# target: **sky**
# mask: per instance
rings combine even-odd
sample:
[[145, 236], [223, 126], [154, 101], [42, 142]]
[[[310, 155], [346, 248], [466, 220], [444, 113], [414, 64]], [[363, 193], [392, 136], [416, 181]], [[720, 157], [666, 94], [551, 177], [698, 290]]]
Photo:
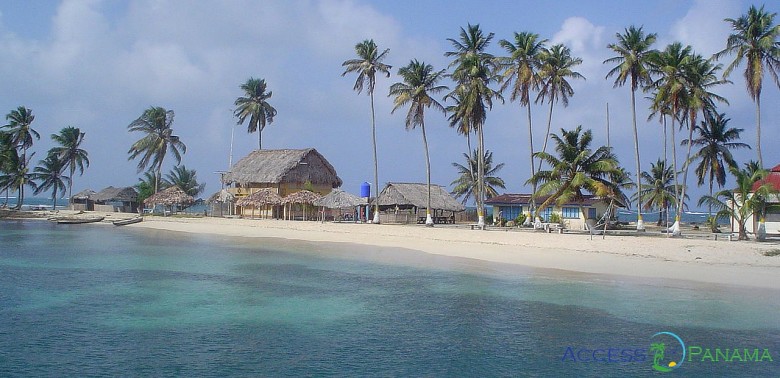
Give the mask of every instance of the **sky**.
[[[370, 97], [353, 91], [355, 75], [342, 76], [342, 62], [355, 56], [354, 44], [369, 38], [390, 51], [385, 62], [393, 66], [391, 78], [378, 78], [375, 92], [380, 182], [425, 182], [425, 164], [421, 132], [404, 127], [405, 109], [391, 113], [393, 104], [387, 90], [399, 79], [396, 70], [415, 58], [444, 70], [450, 62], [444, 53], [452, 50], [447, 38], [457, 38], [461, 27], [473, 23], [496, 35], [487, 52], [503, 56], [498, 40], [511, 39], [514, 32], [532, 31], [554, 43], [564, 43], [584, 62], [576, 69], [587, 79], [571, 81], [575, 93], [567, 107], [557, 103], [552, 114], [552, 132], [581, 126], [594, 132], [594, 145], [606, 145], [607, 103], [609, 107], [610, 142], [624, 167], [635, 171], [629, 87], [612, 88], [614, 80], [604, 78], [611, 67], [601, 62], [613, 56], [606, 46], [627, 27], [634, 24], [658, 35], [656, 49], [678, 40], [706, 57], [723, 48], [730, 29], [723, 19], [740, 17], [753, 3], [746, 1], [691, 0], [619, 1], [392, 1], [328, 0], [204, 1], [166, 0], [100, 1], [6, 0], [0, 3], [0, 110], [4, 115], [22, 104], [34, 111], [34, 128], [43, 136], [32, 148], [40, 159], [53, 144], [49, 136], [67, 126], [79, 127], [86, 135], [84, 145], [91, 163], [83, 176], [74, 177], [74, 190], [134, 185], [141, 176], [126, 151], [142, 135], [129, 133], [126, 127], [152, 105], [175, 111], [174, 131], [188, 147], [182, 162], [208, 184], [203, 198], [220, 189], [218, 171], [227, 171], [233, 142], [233, 163], [257, 147], [257, 134], [249, 134], [233, 115], [233, 101], [242, 94], [239, 85], [251, 77], [266, 79], [278, 115], [263, 133], [263, 149], [315, 148], [331, 162], [344, 182], [342, 189], [358, 194], [361, 182], [373, 182]], [[529, 192], [528, 140], [525, 110], [508, 101], [495, 103], [484, 124], [486, 148], [494, 153], [494, 162], [506, 164], [499, 174], [506, 182], [508, 193]], [[467, 141], [448, 126], [445, 115], [429, 110], [426, 117], [433, 183], [448, 187], [457, 175], [451, 162], [463, 162]], [[755, 145], [755, 107], [745, 89], [741, 66], [730, 78], [734, 82], [713, 90], [730, 101], [718, 109], [731, 118], [730, 126], [744, 129], [742, 142]], [[780, 149], [772, 148], [780, 120], [780, 89], [766, 77], [762, 99], [763, 152], [766, 166], [780, 164]], [[649, 163], [663, 156], [663, 129], [657, 120], [647, 121], [649, 102], [640, 94], [637, 102], [642, 168], [649, 171]], [[549, 108], [545, 103], [532, 106], [535, 146], [541, 146]], [[739, 163], [756, 158], [752, 149], [734, 152]], [[707, 190], [695, 187], [695, 178], [691, 176], [693, 201]], [[171, 156], [162, 170], [167, 173], [175, 163]], [[766, 10], [778, 13], [780, 6], [769, 2]]]

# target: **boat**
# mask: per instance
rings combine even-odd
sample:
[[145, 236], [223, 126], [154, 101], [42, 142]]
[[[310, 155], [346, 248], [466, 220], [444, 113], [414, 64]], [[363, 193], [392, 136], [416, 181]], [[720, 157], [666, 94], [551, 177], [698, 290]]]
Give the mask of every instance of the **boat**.
[[91, 223], [103, 221], [104, 217], [100, 216], [98, 217], [64, 217], [54, 218], [50, 219], [50, 220], [59, 224], [76, 224]]
[[122, 226], [141, 222], [144, 219], [141, 217], [136, 217], [132, 218], [124, 219], [120, 220], [116, 220], [111, 223], [116, 226]]

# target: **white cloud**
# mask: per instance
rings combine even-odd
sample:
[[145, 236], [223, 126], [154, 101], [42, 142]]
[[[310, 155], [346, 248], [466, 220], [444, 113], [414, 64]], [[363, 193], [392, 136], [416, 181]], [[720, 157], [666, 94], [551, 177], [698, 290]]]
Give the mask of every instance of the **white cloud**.
[[685, 16], [675, 22], [670, 30], [672, 38], [694, 47], [696, 51], [707, 58], [716, 52], [722, 50], [729, 32], [728, 24], [722, 20], [726, 18], [737, 18], [741, 11], [736, 3], [732, 1], [704, 0], [696, 0]]

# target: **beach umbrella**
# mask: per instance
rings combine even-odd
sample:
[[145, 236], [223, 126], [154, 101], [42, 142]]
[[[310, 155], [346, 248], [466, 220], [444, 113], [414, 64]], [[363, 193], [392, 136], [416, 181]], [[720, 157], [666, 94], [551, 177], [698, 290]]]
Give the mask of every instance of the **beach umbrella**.
[[274, 205], [278, 205], [282, 203], [282, 197], [275, 191], [270, 188], [264, 188], [258, 190], [250, 195], [240, 199], [236, 203], [237, 205], [242, 207], [251, 206], [253, 207], [253, 213], [255, 207], [262, 206]]
[[[301, 204], [312, 204], [321, 198], [322, 196], [316, 193], [312, 192], [308, 190], [302, 190], [291, 194], [287, 196], [283, 199], [283, 204], [292, 204], [296, 203]], [[304, 220], [306, 220], [306, 210], [304, 206]]]

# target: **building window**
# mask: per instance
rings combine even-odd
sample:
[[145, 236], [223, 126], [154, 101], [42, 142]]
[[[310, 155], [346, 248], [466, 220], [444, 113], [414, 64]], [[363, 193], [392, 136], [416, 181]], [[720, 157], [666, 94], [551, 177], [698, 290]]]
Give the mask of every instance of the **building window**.
[[508, 220], [512, 220], [516, 219], [518, 215], [522, 213], [522, 206], [503, 206], [498, 209], [500, 209], [502, 218]]
[[567, 219], [579, 219], [580, 217], [580, 212], [578, 207], [563, 207], [562, 210], [562, 218]]
[[588, 218], [591, 219], [596, 219], [597, 217], [597, 215], [596, 208], [588, 208]]
[[550, 220], [550, 217], [553, 211], [553, 208], [551, 207], [547, 207], [540, 215], [543, 220], [547, 222], [551, 221]]

